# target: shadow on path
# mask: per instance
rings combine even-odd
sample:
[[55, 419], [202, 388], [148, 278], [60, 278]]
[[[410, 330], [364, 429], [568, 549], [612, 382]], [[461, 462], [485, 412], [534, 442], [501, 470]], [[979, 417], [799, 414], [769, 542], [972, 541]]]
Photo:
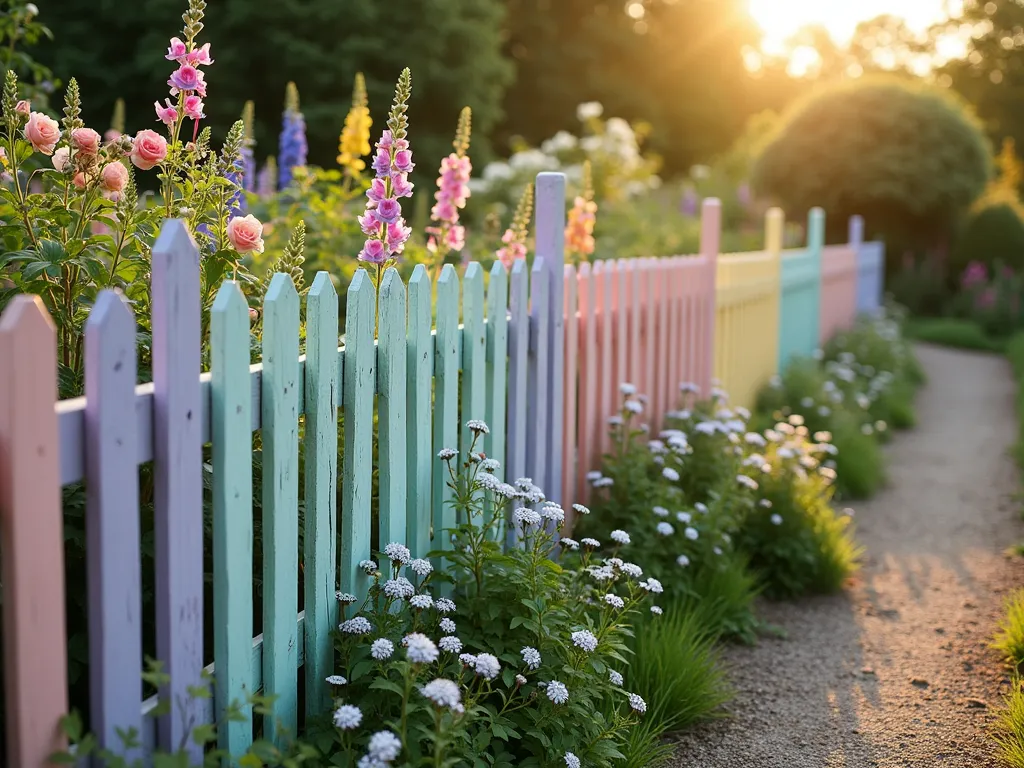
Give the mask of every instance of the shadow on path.
[[692, 768], [932, 768], [983, 768], [996, 765], [984, 732], [1007, 678], [988, 646], [1006, 594], [1024, 580], [1024, 562], [1006, 557], [1005, 549], [1024, 537], [1019, 511], [1017, 470], [1008, 451], [1016, 439], [1015, 388], [1005, 359], [921, 345], [917, 349], [930, 381], [918, 398], [919, 428], [896, 436], [889, 448], [889, 486], [872, 501], [856, 505], [857, 536], [867, 550], [862, 569], [843, 595], [761, 606], [764, 619], [785, 629], [789, 640], [765, 638], [754, 648], [730, 647], [724, 655], [738, 693], [728, 718], [681, 734], [673, 766]]

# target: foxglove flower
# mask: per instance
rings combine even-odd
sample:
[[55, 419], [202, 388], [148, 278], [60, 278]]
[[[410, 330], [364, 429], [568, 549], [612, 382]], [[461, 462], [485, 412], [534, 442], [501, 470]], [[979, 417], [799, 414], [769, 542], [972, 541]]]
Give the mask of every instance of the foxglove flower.
[[449, 252], [462, 250], [465, 245], [465, 229], [460, 223], [459, 209], [464, 208], [470, 194], [469, 182], [472, 170], [471, 161], [467, 154], [470, 142], [471, 126], [471, 112], [469, 107], [465, 107], [460, 115], [458, 126], [453, 144], [454, 151], [442, 160], [437, 181], [438, 188], [434, 196], [436, 202], [431, 211], [432, 225], [426, 229], [429, 236], [427, 247], [430, 252], [435, 255], [437, 264], [441, 264]]

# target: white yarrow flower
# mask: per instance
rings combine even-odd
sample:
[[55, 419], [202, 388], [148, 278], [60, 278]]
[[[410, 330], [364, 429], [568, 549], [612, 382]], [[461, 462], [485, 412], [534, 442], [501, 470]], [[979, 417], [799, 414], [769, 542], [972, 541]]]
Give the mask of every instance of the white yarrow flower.
[[421, 577], [424, 577], [432, 573], [433, 567], [429, 560], [422, 558], [417, 558], [412, 560], [409, 564], [410, 569], [417, 575]]
[[666, 517], [669, 515], [669, 511], [665, 508], [661, 506], [655, 506], [651, 509], [655, 515], [659, 517]]
[[439, 653], [437, 646], [427, 637], [420, 633], [411, 633], [404, 638], [403, 643], [407, 649], [407, 658], [414, 663], [432, 663], [437, 660]]
[[637, 390], [636, 386], [630, 383], [623, 382], [625, 383], [620, 384], [620, 390], [621, 394], [627, 397], [630, 397], [636, 394]]
[[538, 669], [541, 664], [541, 655], [537, 649], [530, 647], [525, 647], [521, 649], [521, 655], [525, 664], [526, 664], [529, 669], [534, 670]]
[[655, 615], [659, 615], [659, 616], [663, 614], [663, 609], [659, 606], [653, 604], [650, 608], [651, 613]]
[[599, 541], [595, 539], [588, 537], [584, 537], [580, 542], [583, 546], [588, 548], [595, 549], [600, 548], [601, 545]]
[[381, 761], [389, 764], [397, 758], [401, 752], [402, 746], [401, 740], [392, 731], [379, 731], [371, 736], [368, 745], [368, 756], [375, 760]]
[[633, 692], [628, 695], [629, 704], [633, 710], [641, 714], [646, 713], [647, 705], [643, 698]]
[[643, 412], [643, 404], [636, 400], [629, 400], [625, 402], [624, 407], [626, 410], [634, 414], [639, 414]]
[[618, 686], [622, 686], [624, 682], [622, 674], [613, 670], [609, 670], [609, 681], [614, 685]]
[[573, 644], [589, 654], [597, 648], [598, 641], [595, 635], [588, 630], [581, 630], [570, 633]]
[[527, 678], [521, 674], [517, 674], [515, 677], [516, 684], [520, 687], [527, 684]]
[[493, 680], [500, 672], [500, 663], [496, 657], [487, 653], [481, 653], [476, 656], [475, 669], [476, 673], [487, 680]]
[[456, 637], [449, 635], [447, 635], [440, 638], [438, 644], [441, 650], [452, 653], [460, 653], [463, 647], [461, 641]]
[[690, 558], [684, 554], [680, 554], [676, 559], [677, 564], [682, 567], [687, 567], [690, 563]]
[[421, 610], [429, 609], [433, 604], [433, 600], [429, 595], [423, 594], [416, 594], [409, 598], [409, 602], [412, 607]]
[[347, 634], [364, 635], [372, 632], [372, 624], [364, 617], [358, 616], [343, 622], [338, 626], [340, 631]]
[[371, 656], [377, 660], [382, 660], [390, 658], [394, 651], [394, 646], [393, 642], [385, 638], [379, 638], [371, 644]]
[[358, 568], [364, 571], [368, 575], [374, 575], [378, 570], [378, 566], [374, 561], [367, 559], [359, 561]]
[[411, 558], [411, 552], [405, 545], [393, 542], [385, 546], [384, 553], [391, 561], [403, 564], [408, 563]]
[[688, 539], [693, 540], [698, 540], [699, 536], [698, 530], [692, 527], [687, 527], [684, 532], [684, 534]]
[[340, 706], [334, 713], [334, 725], [341, 730], [350, 730], [359, 726], [362, 720], [362, 714], [358, 707], [346, 704]]
[[431, 700], [436, 706], [453, 709], [459, 707], [461, 703], [461, 692], [457, 683], [447, 679], [437, 678], [420, 688], [420, 693], [426, 698]]
[[610, 533], [610, 538], [617, 543], [621, 545], [626, 545], [630, 544], [630, 537], [628, 533], [617, 528]]
[[513, 519], [514, 523], [522, 527], [533, 526], [539, 525], [541, 521], [541, 517], [539, 513], [531, 509], [523, 507], [515, 510], [513, 514]]
[[622, 563], [619, 567], [623, 574], [632, 578], [640, 578], [643, 574], [642, 568], [632, 563]]
[[639, 583], [639, 586], [646, 591], [655, 594], [659, 594], [663, 592], [663, 586], [660, 581], [652, 577], [651, 577], [644, 581]]
[[624, 606], [624, 602], [622, 598], [616, 595], [610, 593], [603, 596], [603, 601], [614, 609], [622, 609]]
[[573, 753], [571, 751], [567, 751], [564, 755], [564, 759], [566, 768], [581, 768], [581, 762], [579, 758]]
[[489, 428], [486, 423], [481, 420], [473, 419], [466, 422], [466, 428], [475, 433], [480, 434], [489, 434]]
[[328, 685], [337, 686], [342, 686], [347, 684], [347, 679], [340, 675], [329, 675], [325, 680]]
[[578, 550], [579, 546], [579, 542], [573, 539], [569, 538], [561, 538], [558, 543], [565, 549], [572, 551]]
[[412, 596], [415, 592], [415, 588], [409, 580], [404, 577], [399, 576], [398, 578], [387, 580], [383, 586], [383, 591], [385, 595], [394, 599], [404, 599]]
[[356, 596], [350, 593], [345, 593], [338, 591], [336, 594], [336, 598], [340, 603], [345, 604], [351, 604], [356, 602], [357, 600]]
[[572, 504], [572, 509], [578, 513], [584, 515], [589, 515], [591, 512], [589, 508], [582, 504]]
[[679, 481], [680, 477], [677, 471], [670, 467], [664, 467], [662, 470], [663, 477], [671, 482], [675, 482]]
[[455, 603], [448, 598], [439, 598], [435, 603], [435, 607], [439, 613], [446, 614], [454, 612], [456, 609]]
[[672, 525], [666, 522], [659, 522], [656, 527], [659, 535], [666, 536], [670, 536], [674, 533], [674, 529]]
[[569, 697], [569, 691], [563, 683], [556, 681], [552, 681], [546, 685], [546, 695], [554, 704], [563, 704], [567, 702]]
[[458, 455], [458, 451], [454, 449], [450, 448], [443, 448], [438, 453], [438, 458], [442, 460], [449, 460], [453, 458]]

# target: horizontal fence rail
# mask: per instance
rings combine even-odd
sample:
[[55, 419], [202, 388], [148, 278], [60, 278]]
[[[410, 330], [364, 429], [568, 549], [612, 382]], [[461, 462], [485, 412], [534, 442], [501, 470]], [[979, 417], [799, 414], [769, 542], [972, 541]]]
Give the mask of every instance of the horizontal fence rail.
[[[264, 730], [271, 736], [330, 706], [323, 679], [333, 672], [332, 632], [343, 615], [335, 591], [364, 594], [369, 580], [357, 564], [389, 541], [405, 542], [416, 556], [451, 547], [445, 531], [456, 524], [438, 450], [456, 447], [465, 457], [472, 440], [465, 421], [482, 419], [491, 427], [481, 446], [508, 480], [528, 474], [563, 505], [588, 498], [587, 472], [601, 468], [609, 417], [621, 408], [620, 384], [630, 382], [646, 397], [644, 419], [655, 434], [680, 400], [680, 383], [691, 382], [707, 394], [716, 376], [738, 404], [752, 405], [759, 387], [791, 358], [812, 353], [825, 335], [850, 325], [856, 311], [878, 310], [884, 257], [879, 243], [863, 243], [852, 221], [850, 244], [823, 249], [824, 213], [809, 213], [807, 248], [782, 252], [783, 213], [769, 212], [763, 252], [721, 255], [721, 204], [704, 201], [699, 254], [564, 265], [565, 179], [559, 174], [540, 174], [537, 183], [537, 252], [531, 263], [468, 265], [462, 277], [448, 264], [434, 283], [421, 265], [406, 283], [391, 269], [378, 286], [360, 269], [348, 288], [345, 327], [339, 330], [339, 299], [329, 274], [319, 273], [303, 297], [286, 274], [275, 275], [262, 302], [261, 363], [250, 364], [250, 304], [237, 283], [224, 281], [211, 308], [208, 371], [200, 373], [198, 251], [183, 222], [166, 222], [153, 251], [152, 383], [137, 384], [136, 316], [119, 292], [101, 292], [85, 326], [85, 396], [57, 402], [55, 329], [39, 297], [16, 297], [0, 318], [0, 485], [7, 764], [36, 768], [61, 744], [56, 723], [68, 708], [61, 488], [85, 486], [91, 727], [102, 744], [119, 749], [118, 729], [137, 728], [145, 750], [177, 747], [189, 726], [221, 719], [231, 703], [258, 691], [275, 696]], [[142, 582], [155, 582], [156, 655], [169, 675], [170, 714], [152, 719], [155, 697], [142, 702]], [[237, 755], [252, 743], [252, 716], [222, 726], [219, 743]], [[140, 503], [151, 497], [155, 572], [142, 573]], [[206, 671], [215, 679], [208, 700], [188, 696]], [[205, 539], [204, 502], [212, 520], [212, 539]], [[263, 599], [255, 602], [254, 571], [258, 567]], [[151, 493], [139, 484], [151, 476]]]

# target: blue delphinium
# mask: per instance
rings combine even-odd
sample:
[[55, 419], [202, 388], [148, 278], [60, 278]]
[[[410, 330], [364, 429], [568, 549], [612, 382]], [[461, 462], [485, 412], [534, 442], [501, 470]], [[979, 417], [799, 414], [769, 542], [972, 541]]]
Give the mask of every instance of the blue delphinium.
[[308, 148], [307, 144], [304, 118], [299, 109], [299, 98], [297, 89], [294, 83], [289, 83], [287, 87], [283, 125], [280, 137], [278, 161], [279, 165], [279, 187], [283, 188], [289, 185], [293, 177], [293, 169], [298, 166], [305, 166]]

